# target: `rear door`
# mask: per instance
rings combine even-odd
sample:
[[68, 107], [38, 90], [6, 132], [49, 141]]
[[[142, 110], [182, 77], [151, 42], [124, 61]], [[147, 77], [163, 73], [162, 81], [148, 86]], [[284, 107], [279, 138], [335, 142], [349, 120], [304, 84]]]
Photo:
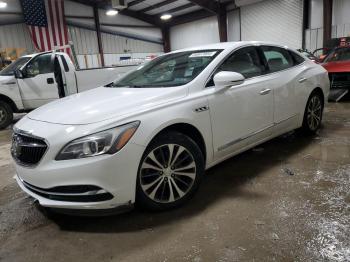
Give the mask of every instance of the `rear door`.
[[288, 49], [284, 48], [265, 45], [267, 46], [261, 46], [261, 51], [269, 70], [270, 82], [270, 86], [273, 91], [274, 97], [273, 105], [274, 103], [274, 123], [277, 124], [291, 120], [295, 117], [300, 110], [297, 107], [296, 94], [298, 90], [297, 89], [303, 82], [302, 74], [305, 68], [301, 66], [295, 66], [296, 64]]
[[18, 79], [18, 84], [23, 102], [24, 107], [27, 109], [31, 109], [36, 108], [51, 101], [59, 98], [58, 93], [57, 85], [54, 79], [53, 66], [52, 53], [45, 53], [38, 56], [34, 58], [23, 68], [24, 78], [22, 79]]
[[[265, 68], [257, 51], [256, 47], [251, 46], [242, 48], [236, 51], [225, 60], [223, 62], [214, 73], [215, 74], [221, 71], [229, 71], [241, 73], [245, 78], [244, 83], [221, 91], [215, 92], [209, 99], [210, 112], [212, 124], [214, 153], [217, 158], [222, 157], [262, 138], [261, 136], [268, 136], [269, 129], [273, 124], [273, 94], [270, 88], [269, 77], [265, 75]], [[213, 86], [214, 82], [209, 82], [209, 86]]]

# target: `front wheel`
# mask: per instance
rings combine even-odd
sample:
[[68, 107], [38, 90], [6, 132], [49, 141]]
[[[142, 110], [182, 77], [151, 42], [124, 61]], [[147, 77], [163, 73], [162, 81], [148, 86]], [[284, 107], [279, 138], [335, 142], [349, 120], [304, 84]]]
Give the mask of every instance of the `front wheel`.
[[185, 135], [177, 132], [168, 132], [155, 139], [147, 148], [141, 160], [137, 178], [137, 182], [136, 205], [143, 208], [154, 210], [163, 210], [173, 208], [181, 205], [190, 199], [197, 189], [202, 176], [204, 172], [204, 160], [203, 155], [199, 147], [192, 139]]
[[316, 133], [319, 128], [320, 128], [323, 114], [323, 101], [322, 96], [321, 94], [317, 92], [313, 92], [310, 96], [307, 103], [305, 110], [303, 122], [302, 129], [306, 134], [312, 135]]
[[6, 103], [2, 101], [0, 101], [0, 130], [1, 130], [9, 126], [13, 120], [13, 112], [10, 106]]

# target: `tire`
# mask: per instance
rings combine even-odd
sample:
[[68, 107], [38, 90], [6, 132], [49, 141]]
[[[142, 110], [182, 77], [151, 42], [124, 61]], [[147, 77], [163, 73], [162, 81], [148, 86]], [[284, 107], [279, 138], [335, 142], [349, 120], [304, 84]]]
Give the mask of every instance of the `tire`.
[[185, 135], [178, 132], [171, 131], [160, 135], [154, 139], [146, 149], [140, 162], [138, 171], [136, 187], [136, 206], [144, 209], [158, 211], [171, 209], [182, 205], [190, 199], [197, 190], [204, 172], [204, 159], [203, 154], [198, 146], [192, 139]]
[[319, 129], [320, 129], [323, 115], [323, 111], [324, 105], [322, 94], [318, 93], [320, 92], [312, 92], [307, 102], [304, 114], [302, 128], [301, 128], [304, 134], [308, 135], [312, 135], [316, 134]]
[[0, 130], [4, 129], [7, 127], [12, 123], [13, 119], [13, 111], [12, 109], [6, 102], [0, 101]]

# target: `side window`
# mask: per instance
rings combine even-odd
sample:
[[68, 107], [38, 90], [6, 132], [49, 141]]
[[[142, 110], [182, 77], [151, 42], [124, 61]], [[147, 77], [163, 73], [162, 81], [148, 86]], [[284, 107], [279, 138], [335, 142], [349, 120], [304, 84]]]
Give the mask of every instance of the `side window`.
[[262, 64], [258, 53], [255, 47], [246, 47], [240, 49], [235, 52], [222, 63], [216, 70], [211, 78], [205, 87], [214, 86], [213, 78], [215, 74], [221, 71], [228, 71], [240, 73], [246, 78], [250, 78], [264, 74], [265, 68]]
[[261, 75], [263, 72], [263, 65], [261, 64], [259, 56], [255, 47], [249, 47], [243, 48], [235, 52], [228, 58], [222, 63], [216, 71], [216, 73], [222, 71], [228, 71], [240, 73], [246, 78], [249, 78]]
[[49, 54], [45, 54], [38, 56], [28, 63], [26, 67], [26, 73], [28, 77], [34, 77], [37, 75], [41, 74], [52, 73], [53, 71], [53, 65], [51, 61], [51, 53], [47, 53]]
[[288, 50], [282, 48], [269, 46], [263, 46], [262, 49], [263, 53], [265, 57], [270, 70], [270, 72], [274, 72], [282, 70], [289, 68], [293, 66], [293, 60], [291, 56], [288, 51]]
[[303, 57], [295, 53], [296, 52], [289, 51], [289, 52], [293, 59], [294, 63], [294, 65], [298, 65], [304, 62], [305, 60]]

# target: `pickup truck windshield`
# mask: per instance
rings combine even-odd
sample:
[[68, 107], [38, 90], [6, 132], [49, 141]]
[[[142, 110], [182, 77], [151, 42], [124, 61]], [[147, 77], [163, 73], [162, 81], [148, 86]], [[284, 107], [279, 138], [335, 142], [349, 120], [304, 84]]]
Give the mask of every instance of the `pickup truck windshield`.
[[19, 58], [6, 67], [1, 71], [0, 70], [0, 75], [7, 76], [14, 75], [14, 71], [19, 68], [21, 67], [31, 59], [31, 57], [22, 57], [20, 58]]
[[346, 47], [341, 47], [343, 48], [338, 48], [333, 51], [327, 56], [323, 62], [328, 62], [343, 61], [350, 60], [350, 48]]
[[165, 87], [180, 86], [188, 83], [191, 81], [204, 70], [207, 66], [222, 50], [201, 50], [197, 51], [192, 51], [180, 52], [161, 56], [140, 67], [129, 74], [108, 85], [108, 87], [126, 87], [135, 88], [158, 87]]

